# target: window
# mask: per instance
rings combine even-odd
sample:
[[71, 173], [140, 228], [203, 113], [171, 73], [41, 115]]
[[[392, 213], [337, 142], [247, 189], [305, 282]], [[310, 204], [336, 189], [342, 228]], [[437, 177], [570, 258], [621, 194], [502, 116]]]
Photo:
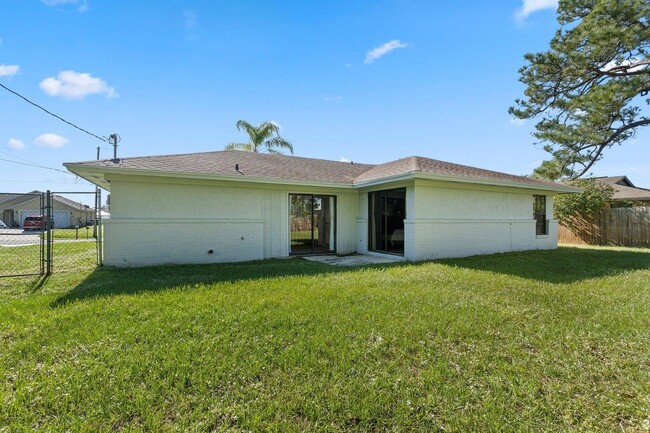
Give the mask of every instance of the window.
[[534, 195], [534, 200], [533, 217], [536, 222], [536, 235], [548, 235], [548, 226], [546, 218], [546, 195]]

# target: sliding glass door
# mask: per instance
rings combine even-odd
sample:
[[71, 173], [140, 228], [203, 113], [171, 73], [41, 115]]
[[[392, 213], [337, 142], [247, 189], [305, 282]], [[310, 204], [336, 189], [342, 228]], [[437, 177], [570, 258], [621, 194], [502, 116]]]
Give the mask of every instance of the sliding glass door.
[[304, 194], [290, 194], [290, 254], [294, 255], [328, 253], [335, 252], [335, 196]]
[[404, 255], [404, 220], [406, 217], [406, 192], [405, 188], [398, 189], [379, 191], [369, 193], [369, 249], [373, 251]]

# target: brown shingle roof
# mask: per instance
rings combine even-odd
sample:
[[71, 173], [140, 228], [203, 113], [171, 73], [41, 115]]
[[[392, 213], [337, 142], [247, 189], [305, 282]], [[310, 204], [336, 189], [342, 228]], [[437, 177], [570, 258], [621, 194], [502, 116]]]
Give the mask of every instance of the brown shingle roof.
[[524, 177], [457, 164], [418, 156], [414, 156], [382, 164], [374, 167], [357, 178], [356, 182], [368, 181], [406, 173], [416, 172], [444, 176], [462, 178], [503, 182], [512, 182], [531, 185], [529, 186], [557, 186], [557, 184], [535, 180]]
[[624, 186], [635, 187], [635, 185], [625, 176], [610, 176], [608, 177], [597, 177], [595, 178], [598, 182], [610, 184], [611, 185], [616, 184]]
[[650, 200], [650, 189], [635, 187], [629, 179], [625, 176], [614, 176], [612, 177], [601, 177], [595, 178], [596, 181], [610, 185], [614, 188], [614, 194], [612, 198], [614, 200], [623, 201], [646, 200]]
[[[245, 176], [300, 181], [343, 183], [351, 183], [357, 176], [371, 168], [371, 165], [288, 156], [239, 151], [234, 150], [212, 152], [129, 158], [120, 159], [118, 163], [114, 163], [110, 160], [102, 161], [93, 161], [71, 164], [76, 165], [93, 166], [128, 169], [135, 169], [177, 173], [207, 174], [229, 176]], [[234, 170], [237, 165], [240, 172]]]
[[574, 188], [513, 175], [416, 156], [405, 158], [378, 165], [353, 163], [289, 156], [228, 150], [202, 153], [126, 158], [113, 162], [109, 160], [65, 164], [74, 173], [76, 167], [99, 167], [113, 169], [145, 170], [150, 172], [196, 174], [205, 174], [223, 176], [246, 176], [257, 178], [283, 180], [302, 182], [321, 182], [350, 185], [359, 184], [412, 173], [421, 173], [479, 181], [513, 183], [531, 187], [561, 189], [570, 191]]
[[[35, 200], [40, 199], [41, 192], [36, 190], [28, 193], [12, 193], [0, 194], [0, 201], [6, 209], [11, 209], [19, 205]], [[74, 209], [83, 210], [87, 209], [89, 207], [60, 195], [54, 194], [53, 199]]]

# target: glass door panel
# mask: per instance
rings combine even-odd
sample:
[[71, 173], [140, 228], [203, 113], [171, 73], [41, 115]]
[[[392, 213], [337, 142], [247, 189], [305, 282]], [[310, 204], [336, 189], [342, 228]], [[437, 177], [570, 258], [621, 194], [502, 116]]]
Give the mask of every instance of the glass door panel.
[[290, 194], [290, 254], [299, 254], [329, 253], [335, 251], [335, 196], [330, 196], [303, 194]]
[[404, 220], [406, 217], [406, 192], [404, 188], [398, 189], [373, 192], [369, 193], [369, 249], [373, 251], [404, 255]]

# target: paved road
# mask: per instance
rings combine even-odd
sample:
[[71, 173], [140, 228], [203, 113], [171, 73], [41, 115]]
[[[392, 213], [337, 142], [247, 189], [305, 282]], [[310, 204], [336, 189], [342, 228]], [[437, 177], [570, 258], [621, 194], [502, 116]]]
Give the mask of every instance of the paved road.
[[40, 243], [40, 232], [25, 232], [20, 229], [0, 229], [0, 246], [6, 247], [17, 246], [32, 245], [36, 245]]

